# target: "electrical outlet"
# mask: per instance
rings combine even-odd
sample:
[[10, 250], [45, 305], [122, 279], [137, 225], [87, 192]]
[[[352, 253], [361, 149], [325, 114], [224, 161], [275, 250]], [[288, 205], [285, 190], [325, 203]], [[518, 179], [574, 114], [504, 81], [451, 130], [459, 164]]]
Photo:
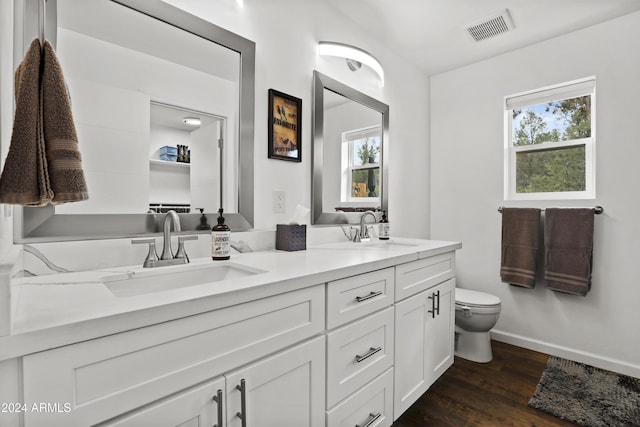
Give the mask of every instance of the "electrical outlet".
[[286, 192], [282, 190], [273, 190], [273, 213], [286, 213]]

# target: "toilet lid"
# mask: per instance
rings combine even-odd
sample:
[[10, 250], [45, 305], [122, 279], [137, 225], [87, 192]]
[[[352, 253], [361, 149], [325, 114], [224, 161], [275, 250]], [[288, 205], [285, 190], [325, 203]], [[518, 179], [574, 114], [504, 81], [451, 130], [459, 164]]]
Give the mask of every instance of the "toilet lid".
[[456, 304], [463, 304], [473, 306], [492, 306], [499, 305], [501, 302], [500, 298], [494, 295], [478, 291], [470, 290], [466, 289], [456, 288], [455, 291], [455, 300]]

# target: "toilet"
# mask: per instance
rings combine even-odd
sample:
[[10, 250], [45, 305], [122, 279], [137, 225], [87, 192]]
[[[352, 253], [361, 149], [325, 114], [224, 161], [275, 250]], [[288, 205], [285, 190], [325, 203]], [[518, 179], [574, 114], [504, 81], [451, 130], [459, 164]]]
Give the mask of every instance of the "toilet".
[[465, 289], [455, 288], [455, 356], [468, 360], [481, 363], [489, 363], [492, 359], [492, 354], [489, 331], [496, 325], [501, 309], [501, 300], [496, 296], [483, 292]]

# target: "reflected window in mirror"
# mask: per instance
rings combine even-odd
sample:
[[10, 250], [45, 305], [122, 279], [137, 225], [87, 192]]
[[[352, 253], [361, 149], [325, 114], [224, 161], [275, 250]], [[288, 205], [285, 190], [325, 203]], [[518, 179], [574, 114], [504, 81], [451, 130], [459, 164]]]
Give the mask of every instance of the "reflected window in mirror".
[[352, 203], [363, 202], [371, 204], [379, 204], [380, 186], [380, 167], [381, 127], [377, 125], [369, 128], [345, 132], [342, 141], [342, 161], [344, 173], [342, 175], [342, 193], [341, 202]]

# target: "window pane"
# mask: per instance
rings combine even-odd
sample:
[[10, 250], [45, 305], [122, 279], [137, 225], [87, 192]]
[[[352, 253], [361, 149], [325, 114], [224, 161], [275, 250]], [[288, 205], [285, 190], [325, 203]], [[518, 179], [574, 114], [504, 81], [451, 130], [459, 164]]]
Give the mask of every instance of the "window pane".
[[366, 164], [379, 164], [380, 141], [380, 137], [378, 134], [377, 136], [353, 140], [351, 145], [352, 147], [352, 152], [353, 166], [360, 166]]
[[585, 191], [585, 145], [579, 145], [565, 148], [535, 151], [529, 151], [516, 153], [516, 193], [534, 193], [580, 191]]
[[354, 170], [352, 172], [352, 183], [351, 196], [355, 198], [364, 197], [379, 197], [379, 167]]
[[529, 106], [512, 110], [513, 118], [513, 146], [539, 144], [544, 142], [561, 141], [591, 137], [591, 95]]

